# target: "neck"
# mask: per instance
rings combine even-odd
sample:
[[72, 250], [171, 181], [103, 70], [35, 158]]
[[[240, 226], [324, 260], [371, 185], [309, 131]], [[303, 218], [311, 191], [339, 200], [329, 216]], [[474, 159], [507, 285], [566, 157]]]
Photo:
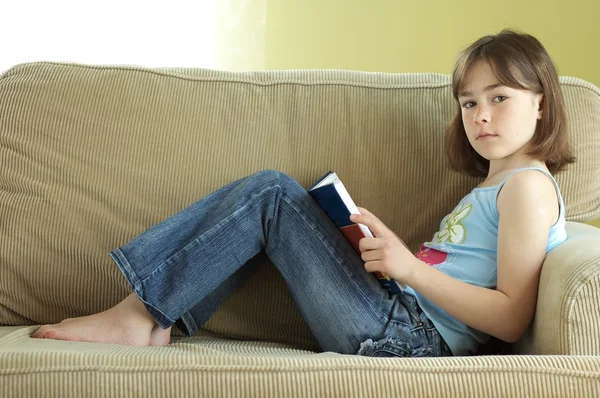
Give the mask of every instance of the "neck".
[[539, 160], [527, 157], [522, 157], [520, 158], [504, 159], [498, 160], [494, 160], [490, 161], [490, 165], [487, 177], [489, 179], [498, 174], [511, 170], [527, 167], [534, 167], [547, 168], [544, 162]]

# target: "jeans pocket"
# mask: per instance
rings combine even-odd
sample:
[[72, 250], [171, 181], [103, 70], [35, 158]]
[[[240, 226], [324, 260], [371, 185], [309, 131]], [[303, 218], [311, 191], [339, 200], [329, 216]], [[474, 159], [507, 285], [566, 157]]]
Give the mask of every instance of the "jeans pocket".
[[433, 340], [431, 336], [432, 332], [427, 326], [427, 324], [421, 322], [417, 327], [411, 329], [412, 341], [411, 339], [412, 357], [428, 357], [439, 356], [439, 353], [436, 352], [434, 338]]
[[377, 341], [369, 339], [360, 344], [360, 348], [357, 353], [357, 355], [375, 357], [411, 357], [413, 352], [413, 351], [409, 343], [404, 341], [399, 340], [389, 337], [387, 337], [381, 340]]
[[415, 297], [407, 293], [403, 293], [397, 297], [401, 303], [406, 311], [412, 324], [419, 326], [420, 318], [420, 309], [417, 301]]

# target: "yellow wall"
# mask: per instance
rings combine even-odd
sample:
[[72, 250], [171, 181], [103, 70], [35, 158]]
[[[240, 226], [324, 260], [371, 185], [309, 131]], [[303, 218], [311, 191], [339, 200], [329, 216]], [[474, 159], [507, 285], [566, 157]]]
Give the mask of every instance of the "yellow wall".
[[[534, 35], [542, 42], [556, 63], [560, 75], [580, 77], [600, 87], [600, 20], [600, 0], [515, 0], [493, 1], [444, 0], [416, 1], [388, 0], [267, 0], [265, 33], [265, 69], [347, 69], [389, 72], [433, 72], [449, 74], [459, 51], [481, 36], [497, 32], [506, 27], [521, 30]], [[600, 228], [600, 219], [592, 223]]]
[[392, 72], [429, 72], [450, 73], [458, 51], [483, 35], [497, 32], [505, 27], [520, 29], [532, 34], [540, 39], [556, 62], [560, 74], [580, 77], [600, 87], [600, 53], [598, 43], [600, 39], [600, 2], [596, 0], [516, 0], [490, 1], [446, 0], [414, 1], [388, 0], [268, 0], [266, 10], [265, 69], [329, 68]]

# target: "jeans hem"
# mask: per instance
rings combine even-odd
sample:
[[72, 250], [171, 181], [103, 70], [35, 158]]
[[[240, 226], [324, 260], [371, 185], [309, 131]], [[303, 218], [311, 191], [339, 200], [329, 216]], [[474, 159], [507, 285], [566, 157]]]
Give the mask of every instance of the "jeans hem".
[[182, 331], [189, 336], [191, 336], [195, 334], [198, 330], [198, 326], [189, 311], [185, 313], [181, 316], [181, 321], [186, 330]]
[[155, 322], [164, 330], [165, 330], [172, 326], [176, 322], [172, 320], [155, 306], [147, 301], [143, 296], [143, 294], [140, 280], [137, 276], [123, 252], [119, 249], [114, 249], [108, 253], [120, 270], [138, 298], [144, 305], [149, 314], [153, 317]]

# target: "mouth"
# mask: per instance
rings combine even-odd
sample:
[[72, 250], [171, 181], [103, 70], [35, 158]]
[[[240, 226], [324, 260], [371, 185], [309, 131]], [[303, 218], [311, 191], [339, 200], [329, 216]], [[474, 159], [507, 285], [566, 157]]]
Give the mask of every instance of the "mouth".
[[484, 132], [479, 134], [478, 134], [476, 138], [478, 140], [483, 140], [490, 139], [498, 136], [495, 134]]

